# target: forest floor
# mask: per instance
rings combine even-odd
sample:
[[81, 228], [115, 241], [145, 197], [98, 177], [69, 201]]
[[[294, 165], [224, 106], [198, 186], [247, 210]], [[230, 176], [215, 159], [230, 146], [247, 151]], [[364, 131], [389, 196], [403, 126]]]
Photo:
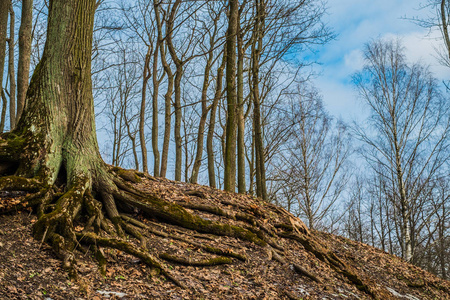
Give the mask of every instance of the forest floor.
[[[179, 287], [134, 257], [120, 251], [104, 249], [107, 259], [106, 277], [101, 275], [89, 249], [81, 248], [76, 251], [78, 279], [71, 282], [50, 247], [32, 238], [32, 225], [36, 220], [36, 216], [27, 210], [16, 214], [0, 216], [0, 299], [192, 299], [411, 299], [450, 299], [450, 283], [375, 248], [340, 237], [316, 231], [309, 231], [305, 236], [316, 244], [320, 244], [320, 251], [334, 255], [345, 265], [345, 269], [351, 276], [333, 267], [327, 259], [321, 259], [321, 254], [294, 239], [279, 237], [275, 240], [280, 247], [277, 251], [285, 260], [274, 259], [277, 254], [253, 243], [233, 238], [202, 234], [150, 219], [141, 218], [142, 222], [170, 234], [165, 237], [154, 235], [148, 237], [148, 249], [153, 253], [168, 253], [185, 257], [192, 262], [207, 257], [198, 244], [202, 242], [245, 255], [246, 261], [234, 259], [228, 264], [209, 266], [187, 266], [171, 262], [164, 262], [173, 275], [188, 288]], [[175, 182], [161, 179], [147, 179], [136, 185], [142, 190], [150, 191], [169, 201], [191, 207], [217, 207], [230, 213], [238, 209], [254, 215], [262, 223], [271, 224], [270, 212], [276, 209], [273, 205], [259, 202], [257, 198], [229, 193], [202, 186]], [[204, 218], [242, 226], [244, 222], [199, 209], [189, 209]], [[15, 195], [2, 193], [0, 201], [14, 201]], [[171, 235], [184, 237], [184, 240], [171, 239]]]

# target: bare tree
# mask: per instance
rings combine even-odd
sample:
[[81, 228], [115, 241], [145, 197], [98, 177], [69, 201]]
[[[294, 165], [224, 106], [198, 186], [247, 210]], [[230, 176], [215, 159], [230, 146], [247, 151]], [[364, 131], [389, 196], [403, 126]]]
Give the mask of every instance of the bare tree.
[[449, 157], [449, 136], [450, 116], [448, 106], [440, 94], [435, 80], [426, 67], [419, 64], [408, 65], [405, 60], [402, 47], [398, 41], [374, 41], [367, 45], [365, 51], [366, 64], [364, 70], [354, 76], [354, 81], [359, 91], [360, 99], [368, 106], [370, 113], [368, 128], [356, 127], [357, 136], [366, 144], [366, 148], [362, 152], [370, 166], [390, 183], [393, 194], [391, 200], [399, 217], [399, 224], [401, 240], [402, 257], [409, 262], [412, 258], [414, 253], [413, 235], [416, 229], [410, 227], [414, 224], [413, 215], [413, 210], [427, 185], [434, 180], [443, 164]]
[[[283, 179], [296, 200], [297, 214], [306, 219], [310, 228], [314, 229], [326, 227], [326, 216], [330, 214], [334, 205], [339, 198], [349, 178], [348, 170], [344, 167], [350, 153], [349, 136], [345, 125], [340, 122], [334, 122], [324, 110], [320, 97], [315, 90], [300, 89], [291, 95], [293, 99], [291, 108], [293, 121], [290, 129], [291, 133], [287, 147], [282, 159], [284, 166], [281, 170], [285, 175]], [[290, 118], [287, 113], [285, 118]]]
[[219, 36], [220, 26], [219, 22], [223, 10], [220, 6], [219, 9], [210, 5], [208, 7], [208, 12], [213, 24], [210, 28], [208, 24], [204, 24], [203, 30], [206, 32], [209, 38], [209, 47], [203, 52], [207, 53], [206, 61], [204, 69], [202, 89], [201, 92], [201, 113], [197, 135], [196, 153], [191, 175], [190, 180], [191, 183], [197, 183], [200, 168], [204, 149], [204, 134], [208, 111], [212, 106], [208, 107], [208, 89], [210, 85], [210, 75], [214, 62], [220, 58], [221, 54], [220, 52], [216, 57], [214, 51], [223, 38]]

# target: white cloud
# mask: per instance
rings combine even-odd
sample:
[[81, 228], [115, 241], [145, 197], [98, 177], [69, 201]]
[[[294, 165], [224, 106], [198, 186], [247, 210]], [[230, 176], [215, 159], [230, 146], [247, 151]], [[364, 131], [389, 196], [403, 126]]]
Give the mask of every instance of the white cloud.
[[424, 18], [431, 12], [424, 10], [417, 10], [425, 0], [328, 0], [329, 14], [326, 21], [338, 33], [338, 38], [321, 49], [317, 58], [323, 64], [322, 77], [317, 79], [315, 83], [322, 92], [325, 106], [329, 112], [348, 121], [365, 115], [362, 111], [362, 107], [356, 104], [356, 94], [350, 80], [351, 75], [361, 69], [364, 63], [362, 52], [366, 43], [373, 39], [399, 37], [405, 48], [407, 58], [411, 62], [420, 61], [431, 66], [431, 70], [438, 79], [450, 79], [450, 70], [440, 65], [437, 59], [435, 48], [439, 47], [441, 42], [439, 32], [427, 37], [428, 31], [403, 18], [418, 16]]
[[344, 64], [349, 73], [353, 73], [358, 71], [362, 69], [364, 65], [364, 57], [361, 49], [355, 49], [350, 52], [344, 56]]
[[400, 35], [386, 34], [386, 38], [399, 38], [405, 48], [405, 54], [409, 62], [412, 63], [420, 62], [430, 66], [430, 69], [437, 78], [441, 80], [447, 80], [450, 76], [450, 70], [446, 67], [441, 65], [438, 58], [438, 50], [442, 45], [442, 37], [440, 36], [440, 32], [436, 31], [429, 34], [427, 30], [409, 32], [408, 34]]

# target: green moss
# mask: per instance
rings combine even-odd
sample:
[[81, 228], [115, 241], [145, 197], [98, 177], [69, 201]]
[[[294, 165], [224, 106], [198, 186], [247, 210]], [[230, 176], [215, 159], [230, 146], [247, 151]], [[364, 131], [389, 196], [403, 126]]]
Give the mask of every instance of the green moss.
[[35, 179], [31, 178], [26, 178], [19, 176], [6, 176], [0, 178], [0, 190], [13, 190], [24, 191], [35, 192], [39, 191], [42, 187], [41, 183]]
[[213, 247], [205, 245], [205, 246], [201, 247], [206, 251], [213, 254], [224, 255], [238, 259], [242, 261], [246, 261], [247, 260], [246, 256], [230, 251], [226, 251]]
[[174, 256], [167, 253], [162, 253], [158, 256], [162, 259], [169, 261], [174, 262], [178, 264], [192, 266], [210, 266], [228, 264], [232, 263], [232, 259], [227, 257], [216, 257], [204, 260], [195, 260], [197, 261], [187, 259], [185, 258]]
[[274, 227], [276, 228], [280, 228], [288, 232], [293, 232], [294, 230], [294, 229], [292, 225], [290, 225], [283, 223], [279, 223], [281, 224], [275, 224]]
[[141, 177], [139, 177], [136, 171], [132, 170], [128, 170], [117, 167], [113, 167], [112, 170], [121, 178], [126, 181], [132, 182], [134, 183], [138, 183], [142, 181]]
[[102, 252], [96, 247], [94, 256], [98, 263], [100, 273], [104, 276], [106, 276], [106, 259]]
[[226, 236], [235, 237], [245, 241], [249, 241], [261, 246], [265, 246], [266, 242], [255, 234], [248, 230], [241, 227], [227, 224], [224, 224], [203, 219], [196, 215], [190, 213], [179, 205], [164, 201], [156, 197], [149, 197], [142, 199], [143, 201], [136, 200], [134, 197], [122, 196], [127, 203], [143, 210], [154, 217], [183, 227], [205, 233], [215, 234], [221, 236]]
[[254, 226], [256, 226], [256, 222], [255, 218], [249, 215], [242, 213], [237, 213], [235, 216], [236, 220], [244, 221], [245, 222], [250, 224]]

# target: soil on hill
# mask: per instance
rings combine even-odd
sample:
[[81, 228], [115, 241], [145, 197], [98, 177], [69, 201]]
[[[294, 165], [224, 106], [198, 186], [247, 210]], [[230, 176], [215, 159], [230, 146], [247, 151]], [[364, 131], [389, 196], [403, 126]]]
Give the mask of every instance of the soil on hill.
[[[76, 251], [78, 280], [70, 280], [49, 246], [32, 238], [32, 225], [37, 219], [31, 212], [26, 210], [10, 215], [0, 216], [0, 299], [214, 299], [450, 299], [450, 283], [405, 262], [401, 259], [369, 246], [326, 233], [308, 230], [302, 222], [282, 209], [249, 196], [229, 193], [202, 186], [149, 177], [136, 185], [139, 189], [180, 205], [204, 219], [249, 229], [256, 233], [263, 230], [269, 243], [263, 245], [237, 238], [200, 233], [146, 217], [138, 211], [133, 215], [141, 221], [135, 226], [146, 226], [150, 233], [146, 238], [149, 251], [164, 262], [166, 268], [185, 288], [177, 286], [169, 279], [132, 256], [117, 250], [103, 249], [107, 260], [106, 276], [100, 275], [96, 261], [87, 247], [81, 247]], [[2, 193], [0, 200], [0, 206], [13, 201], [21, 195]], [[139, 248], [139, 241], [129, 238]]]

